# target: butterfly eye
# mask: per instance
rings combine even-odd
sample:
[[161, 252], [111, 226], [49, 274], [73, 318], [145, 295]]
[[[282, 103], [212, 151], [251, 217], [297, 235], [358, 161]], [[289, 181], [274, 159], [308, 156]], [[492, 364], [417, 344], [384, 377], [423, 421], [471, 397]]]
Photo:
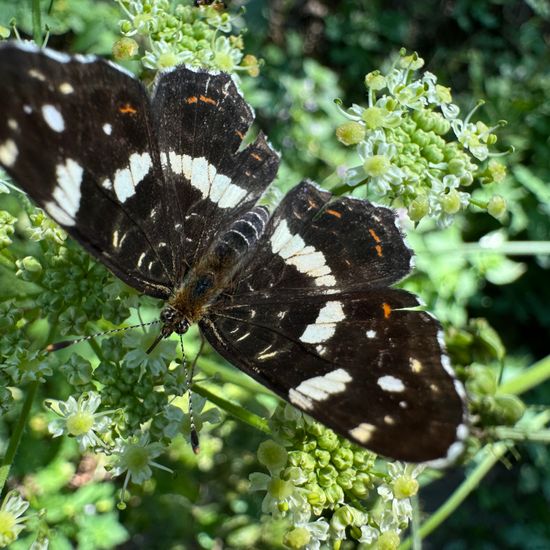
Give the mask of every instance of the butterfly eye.
[[176, 317], [176, 312], [173, 308], [169, 307], [165, 307], [161, 312], [160, 315], [160, 319], [163, 323], [168, 324], [169, 324], [173, 323]]
[[186, 333], [189, 328], [190, 324], [189, 323], [186, 319], [181, 320], [176, 323], [174, 330], [177, 334], [182, 334]]

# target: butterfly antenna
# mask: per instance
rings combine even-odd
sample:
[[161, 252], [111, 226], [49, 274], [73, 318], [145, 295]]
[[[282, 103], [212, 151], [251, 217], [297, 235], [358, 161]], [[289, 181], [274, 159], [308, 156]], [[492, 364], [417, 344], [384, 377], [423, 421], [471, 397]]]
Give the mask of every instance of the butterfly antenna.
[[57, 351], [78, 343], [91, 340], [97, 337], [124, 331], [136, 328], [157, 324], [161, 322], [160, 320], [156, 320], [150, 322], [133, 325], [109, 330], [101, 332], [71, 340], [67, 340], [54, 343], [47, 345], [45, 349], [46, 352], [52, 352]]
[[[194, 372], [198, 358], [201, 354], [204, 344], [204, 339], [201, 334], [201, 343], [198, 351], [192, 363], [187, 372], [188, 403], [189, 405], [190, 431], [190, 438], [192, 449], [195, 454], [199, 454], [200, 450], [199, 438], [195, 423], [192, 402], [192, 391], [191, 389]], [[180, 341], [184, 363], [185, 365], [185, 356], [183, 344], [183, 338], [180, 334]]]

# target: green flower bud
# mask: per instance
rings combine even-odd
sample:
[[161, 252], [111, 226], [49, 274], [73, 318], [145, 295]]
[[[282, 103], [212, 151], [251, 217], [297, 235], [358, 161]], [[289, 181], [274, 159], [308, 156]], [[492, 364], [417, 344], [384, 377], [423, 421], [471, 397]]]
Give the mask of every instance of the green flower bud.
[[288, 455], [288, 461], [291, 466], [299, 467], [307, 471], [313, 471], [316, 465], [314, 457], [306, 452], [300, 451], [291, 451]]
[[352, 466], [353, 462], [353, 452], [348, 448], [344, 448], [340, 447], [332, 453], [332, 462], [338, 470], [343, 470], [348, 468]]
[[315, 458], [316, 457], [318, 465], [321, 467], [327, 466], [330, 463], [331, 459], [331, 454], [327, 451], [320, 449], [316, 449], [314, 453]]
[[410, 133], [412, 142], [422, 147], [426, 147], [430, 142], [431, 138], [430, 133], [417, 128], [411, 135]]
[[456, 157], [448, 161], [447, 170], [452, 175], [459, 176], [463, 174], [466, 169], [466, 164], [462, 158]]
[[386, 80], [384, 76], [380, 74], [380, 71], [375, 71], [368, 73], [365, 77], [365, 86], [375, 91], [383, 90], [386, 86]]
[[456, 190], [452, 189], [449, 193], [441, 197], [440, 201], [443, 211], [448, 214], [456, 214], [460, 209], [461, 205], [460, 196]]
[[400, 67], [405, 68], [412, 70], [417, 70], [424, 66], [424, 62], [423, 58], [419, 57], [418, 53], [414, 52], [409, 55], [405, 55], [405, 51], [403, 48], [400, 53], [402, 57], [400, 58], [399, 63]]
[[320, 437], [318, 440], [318, 444], [320, 448], [330, 451], [334, 450], [339, 444], [338, 436], [333, 432], [327, 429]]
[[362, 472], [357, 474], [352, 484], [351, 490], [354, 495], [359, 498], [363, 498], [367, 496], [372, 483], [370, 476], [367, 474]]
[[469, 372], [471, 377], [466, 383], [469, 393], [480, 395], [494, 395], [496, 392], [498, 384], [497, 375], [492, 368], [479, 365], [472, 367]]
[[311, 422], [307, 427], [307, 432], [312, 435], [318, 438], [319, 437], [327, 430], [320, 423], [316, 422]]
[[298, 550], [302, 548], [308, 544], [311, 540], [311, 534], [306, 527], [297, 527], [292, 530], [288, 532], [284, 535], [283, 540], [284, 545], [292, 549]]
[[137, 55], [139, 48], [138, 43], [133, 39], [128, 37], [124, 37], [114, 43], [112, 49], [113, 57], [117, 60], [125, 60], [130, 59]]
[[11, 32], [10, 29], [4, 26], [0, 25], [0, 37], [1, 39], [5, 39], [9, 38]]
[[351, 468], [342, 471], [338, 474], [336, 482], [344, 489], [347, 490], [351, 489], [356, 476], [356, 471]]
[[355, 145], [362, 141], [365, 137], [366, 130], [364, 126], [360, 123], [355, 121], [349, 121], [339, 126], [336, 130], [336, 136], [338, 140], [342, 143], [347, 146]]
[[131, 21], [127, 20], [122, 20], [119, 25], [120, 30], [122, 34], [126, 34], [132, 32], [133, 30], [133, 26]]
[[427, 197], [423, 195], [420, 195], [411, 202], [408, 209], [408, 213], [411, 220], [417, 222], [421, 220], [425, 216], [426, 216], [429, 210], [429, 202]]
[[31, 256], [27, 256], [20, 260], [16, 260], [16, 265], [18, 269], [15, 275], [26, 281], [35, 281], [39, 280], [42, 273], [43, 268], [39, 261], [35, 258]]
[[395, 550], [399, 547], [400, 541], [399, 536], [393, 531], [386, 531], [380, 535], [378, 539], [375, 543], [372, 548], [376, 550]]
[[503, 216], [506, 211], [507, 206], [506, 201], [502, 196], [498, 195], [494, 195], [489, 201], [487, 208], [489, 214], [497, 219]]
[[496, 395], [495, 398], [496, 414], [501, 424], [510, 426], [514, 425], [522, 418], [526, 408], [525, 404], [517, 396], [508, 394], [504, 394], [500, 395]]
[[334, 484], [336, 480], [338, 474], [337, 470], [330, 464], [318, 470], [317, 474], [318, 482], [321, 487], [328, 487]]
[[272, 440], [268, 440], [261, 443], [258, 448], [257, 454], [259, 462], [265, 466], [271, 472], [275, 472], [280, 470], [287, 464], [288, 454], [286, 449], [274, 441]]
[[326, 502], [326, 496], [324, 491], [319, 485], [315, 484], [310, 484], [312, 485], [306, 487], [308, 491], [307, 496], [308, 503], [313, 507], [323, 506]]
[[325, 493], [327, 500], [330, 504], [335, 504], [343, 501], [344, 497], [344, 491], [338, 484], [334, 484], [329, 487], [325, 487]]
[[436, 163], [442, 162], [444, 159], [444, 155], [441, 149], [437, 145], [431, 144], [422, 149], [422, 154], [429, 162]]
[[353, 510], [349, 505], [344, 505], [335, 510], [332, 517], [330, 522], [331, 526], [337, 530], [342, 530], [353, 524], [355, 519], [355, 515]]

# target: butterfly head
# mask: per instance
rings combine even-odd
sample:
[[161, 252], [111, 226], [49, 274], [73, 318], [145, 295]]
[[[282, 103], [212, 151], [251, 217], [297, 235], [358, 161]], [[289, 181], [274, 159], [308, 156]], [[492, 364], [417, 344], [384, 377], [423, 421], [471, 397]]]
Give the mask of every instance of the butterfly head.
[[175, 332], [177, 334], [182, 334], [186, 333], [190, 326], [189, 320], [180, 312], [172, 306], [168, 305], [161, 312], [160, 319], [163, 324], [162, 331], [162, 335], [166, 337]]

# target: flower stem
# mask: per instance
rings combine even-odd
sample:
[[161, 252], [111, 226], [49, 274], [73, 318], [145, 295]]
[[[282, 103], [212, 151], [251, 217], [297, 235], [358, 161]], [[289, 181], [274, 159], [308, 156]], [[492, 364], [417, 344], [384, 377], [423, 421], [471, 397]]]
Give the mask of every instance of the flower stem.
[[239, 405], [231, 401], [230, 401], [201, 385], [193, 384], [192, 391], [201, 395], [227, 412], [240, 420], [265, 433], [272, 433], [266, 420], [255, 414], [248, 411]]
[[12, 465], [30, 413], [34, 399], [36, 395], [39, 383], [38, 381], [35, 381], [30, 384], [18, 419], [10, 439], [8, 447], [0, 465], [0, 492], [2, 492], [6, 482]]
[[527, 369], [521, 374], [499, 386], [498, 393], [503, 394], [511, 394], [518, 395], [540, 384], [550, 378], [550, 355], [549, 355]]
[[[485, 245], [481, 243], [466, 243], [452, 248], [440, 249], [432, 252], [439, 254], [459, 254], [463, 255], [479, 253], [502, 254], [510, 256], [517, 256], [550, 255], [550, 241], [513, 241], [504, 243], [497, 245]], [[425, 252], [419, 249], [418, 252]]]
[[32, 17], [33, 39], [37, 45], [41, 46], [43, 42], [42, 38], [42, 30], [41, 11], [40, 0], [32, 0]]

